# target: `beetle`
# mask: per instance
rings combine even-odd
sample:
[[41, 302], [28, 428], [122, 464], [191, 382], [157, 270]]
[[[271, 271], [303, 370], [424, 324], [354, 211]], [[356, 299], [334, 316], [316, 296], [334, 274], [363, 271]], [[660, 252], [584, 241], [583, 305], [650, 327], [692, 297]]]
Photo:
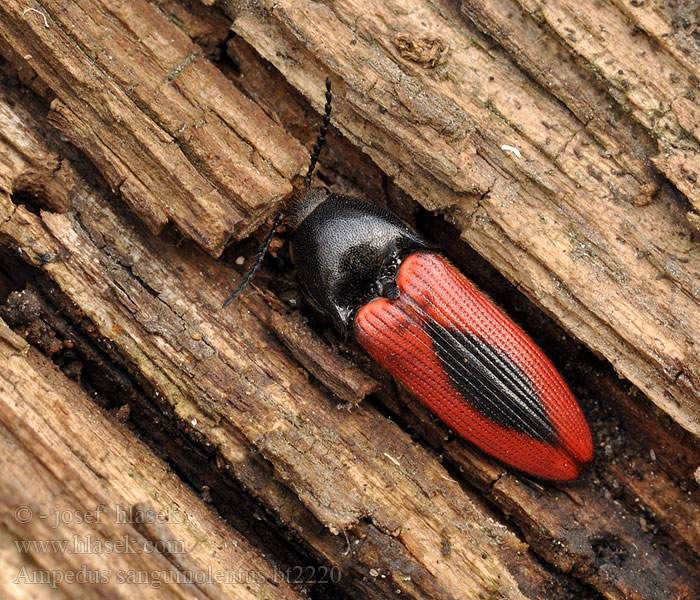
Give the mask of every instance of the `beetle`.
[[301, 192], [291, 199], [288, 213], [279, 213], [251, 268], [223, 306], [229, 304], [246, 287], [258, 269], [278, 226], [284, 221], [290, 230], [290, 256], [299, 274], [304, 295], [315, 309], [327, 317], [342, 336], [352, 335], [367, 352], [455, 432], [507, 465], [537, 478], [564, 482], [578, 478], [583, 467], [594, 458], [591, 433], [580, 407], [559, 373], [537, 345], [499, 308], [417, 232], [395, 214], [368, 201], [311, 186], [311, 178], [325, 140], [331, 116], [331, 81], [327, 78], [325, 112]]

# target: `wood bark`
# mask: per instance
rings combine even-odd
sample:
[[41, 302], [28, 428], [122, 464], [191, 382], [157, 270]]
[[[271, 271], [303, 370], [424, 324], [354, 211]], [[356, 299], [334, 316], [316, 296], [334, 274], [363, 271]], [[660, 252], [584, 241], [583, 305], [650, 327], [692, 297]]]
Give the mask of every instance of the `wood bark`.
[[[2, 529], [4, 564], [2, 584], [3, 598], [15, 597], [19, 589], [31, 590], [40, 587], [59, 590], [69, 597], [110, 597], [110, 591], [130, 585], [142, 598], [161, 598], [165, 587], [172, 598], [301, 598], [275, 573], [274, 566], [253, 551], [247, 540], [221, 520], [145, 446], [111, 419], [95, 410], [94, 402], [47, 359], [5, 326], [0, 343], [0, 397], [2, 404], [2, 454], [3, 483], [0, 504], [6, 517]], [[46, 551], [38, 545], [21, 546], [27, 540], [67, 542], [62, 550]]]
[[290, 181], [302, 168], [306, 152], [267, 118], [208, 60], [185, 33], [142, 2], [127, 2], [112, 6], [87, 1], [49, 4], [45, 10], [28, 11], [24, 2], [8, 2], [3, 11], [3, 31], [8, 49], [32, 68], [55, 96], [49, 120], [99, 167], [109, 184], [156, 233], [169, 221], [215, 256], [219, 254], [234, 232], [239, 237], [250, 231], [255, 216], [292, 191]]
[[[377, 2], [118, 2], [109, 0], [26, 3], [10, 0], [0, 6], [3, 82], [0, 86], [0, 244], [3, 248], [0, 336], [3, 465], [2, 584], [6, 596], [124, 596], [157, 591], [111, 580], [94, 585], [29, 586], [14, 582], [20, 567], [62, 573], [81, 568], [178, 574], [206, 569], [262, 573], [261, 581], [244, 585], [167, 583], [173, 596], [295, 598], [305, 593], [318, 598], [697, 598], [700, 577], [698, 484], [691, 477], [700, 464], [699, 269], [697, 242], [697, 146], [698, 18], [691, 10], [654, 3], [549, 1]], [[334, 189], [385, 201], [438, 240], [451, 258], [517, 316], [564, 370], [591, 421], [597, 452], [594, 468], [575, 485], [538, 484], [509, 471], [452, 435], [353, 346], [338, 339], [306, 309], [290, 311], [285, 270], [265, 269], [257, 284], [226, 310], [220, 308], [239, 275], [218, 258], [227, 243], [255, 231], [300, 182], [322, 104], [326, 75], [334, 83], [333, 125], [318, 177]], [[85, 537], [114, 541], [128, 533], [143, 542], [185, 541], [185, 555], [18, 553], [15, 540]], [[43, 521], [20, 524], [13, 511], [24, 504], [44, 513], [56, 504], [72, 515], [99, 505], [149, 507], [181, 516], [158, 527], [131, 523], [64, 523], [54, 534]], [[275, 576], [291, 566], [316, 576], [338, 568], [340, 582], [290, 581]], [[224, 256], [252, 253], [252, 240]]]

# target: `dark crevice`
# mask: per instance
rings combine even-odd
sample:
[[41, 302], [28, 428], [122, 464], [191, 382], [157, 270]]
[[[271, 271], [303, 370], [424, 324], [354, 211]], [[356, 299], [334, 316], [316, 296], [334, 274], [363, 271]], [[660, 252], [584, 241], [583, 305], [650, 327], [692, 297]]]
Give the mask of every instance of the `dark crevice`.
[[23, 206], [30, 212], [38, 216], [41, 210], [52, 210], [52, 209], [48, 201], [40, 195], [27, 189], [14, 191], [11, 197], [13, 204]]
[[34, 281], [41, 276], [40, 270], [28, 264], [24, 261], [14, 252], [4, 246], [0, 246], [0, 305], [3, 305], [12, 292], [17, 292], [23, 290], [29, 283]]
[[239, 36], [232, 30], [229, 30], [227, 37], [220, 43], [217, 61], [217, 66], [220, 68], [224, 67], [228, 72], [228, 76], [233, 79], [241, 78], [241, 71], [240, 66], [233, 55], [227, 51], [230, 41]]

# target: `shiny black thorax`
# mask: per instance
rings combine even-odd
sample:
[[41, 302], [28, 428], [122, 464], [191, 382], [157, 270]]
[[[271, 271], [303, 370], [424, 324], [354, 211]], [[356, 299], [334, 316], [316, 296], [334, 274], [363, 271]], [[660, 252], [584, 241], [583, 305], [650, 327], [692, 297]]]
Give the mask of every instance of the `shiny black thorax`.
[[409, 253], [433, 247], [396, 215], [367, 201], [338, 194], [330, 194], [325, 189], [307, 189], [297, 200], [290, 215], [292, 227], [296, 227], [291, 236], [291, 256], [298, 271], [303, 291], [315, 307], [330, 318], [337, 329], [345, 336], [352, 328], [352, 322], [358, 309], [371, 300], [381, 296], [393, 298], [399, 294], [395, 283], [399, 264]]

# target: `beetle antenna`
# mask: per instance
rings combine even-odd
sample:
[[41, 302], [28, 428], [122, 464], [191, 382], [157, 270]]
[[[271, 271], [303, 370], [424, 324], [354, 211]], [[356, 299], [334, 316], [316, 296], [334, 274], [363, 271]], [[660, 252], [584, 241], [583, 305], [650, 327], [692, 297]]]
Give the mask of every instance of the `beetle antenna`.
[[[276, 229], [281, 223], [285, 217], [285, 212], [280, 212], [270, 230], [263, 241], [251, 266], [245, 274], [236, 288], [224, 303], [222, 308], [224, 308], [237, 298], [250, 283], [260, 266], [276, 233]], [[309, 188], [312, 175], [319, 158], [320, 153], [324, 144], [330, 121], [332, 96], [331, 89], [331, 79], [327, 76], [325, 98], [326, 98], [325, 111], [318, 135], [310, 157], [310, 164], [306, 175], [304, 179], [304, 187]]]
[[309, 188], [313, 172], [318, 161], [321, 150], [324, 144], [330, 121], [331, 113], [331, 103], [332, 99], [331, 86], [331, 80], [329, 76], [326, 79], [326, 90], [325, 95], [326, 101], [323, 121], [318, 133], [315, 145], [313, 146], [312, 153], [310, 157], [310, 165], [304, 180], [304, 187]]
[[245, 274], [236, 288], [222, 306], [224, 308], [229, 305], [232, 301], [236, 299], [249, 284], [260, 267], [270, 245], [276, 233], [276, 230], [283, 220], [285, 216], [285, 212], [280, 212], [276, 218], [270, 230], [263, 241], [251, 266]]

